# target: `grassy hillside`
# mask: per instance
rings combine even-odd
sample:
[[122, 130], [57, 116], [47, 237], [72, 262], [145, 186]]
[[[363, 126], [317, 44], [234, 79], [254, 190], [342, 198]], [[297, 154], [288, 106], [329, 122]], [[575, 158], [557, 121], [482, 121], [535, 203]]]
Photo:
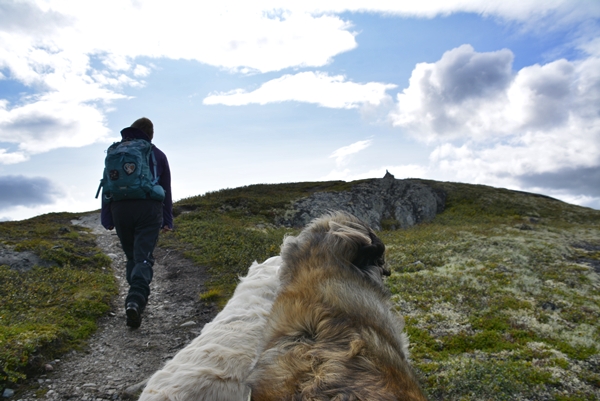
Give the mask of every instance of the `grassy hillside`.
[[208, 266], [213, 278], [209, 284], [210, 290], [202, 297], [217, 299], [223, 306], [235, 288], [238, 276], [245, 274], [253, 260], [262, 261], [271, 256], [277, 255], [284, 235], [297, 233], [296, 231], [276, 226], [274, 222], [278, 216], [282, 216], [292, 201], [319, 191], [341, 191], [349, 189], [352, 184], [341, 181], [331, 182], [320, 182], [268, 185], [259, 185], [223, 190], [181, 200], [175, 205], [176, 229], [172, 236], [162, 236], [160, 245], [177, 249], [200, 265]]
[[444, 187], [449, 195], [446, 210], [431, 223], [407, 230], [380, 233], [388, 247], [387, 258], [394, 272], [388, 282], [399, 311], [406, 317], [407, 331], [411, 337], [413, 363], [423, 375], [425, 387], [433, 399], [546, 399], [569, 400], [598, 399], [600, 392], [599, 318], [600, 314], [600, 212], [570, 205], [547, 198], [478, 186], [432, 183]]
[[[600, 299], [600, 211], [570, 205], [546, 197], [481, 186], [421, 181], [448, 192], [446, 209], [431, 222], [405, 230], [381, 231], [379, 235], [387, 246], [386, 256], [393, 272], [387, 282], [398, 310], [404, 315], [411, 342], [412, 360], [431, 399], [500, 400], [527, 399], [584, 400], [600, 398], [600, 335], [599, 331]], [[261, 261], [278, 253], [283, 236], [297, 232], [274, 224], [294, 199], [319, 191], [338, 191], [350, 188], [355, 183], [323, 182], [253, 186], [225, 190], [182, 200], [176, 204], [176, 231], [161, 238], [160, 246], [179, 250], [198, 264], [207, 266], [212, 276], [207, 292], [198, 295], [203, 299], [225, 303], [235, 287], [238, 276], [244, 274], [253, 260]], [[82, 241], [83, 234], [57, 234], [53, 228], [29, 237], [68, 244], [62, 236], [78, 236], [71, 241]], [[48, 224], [62, 215], [50, 215], [28, 221], [33, 228], [39, 223]], [[102, 264], [90, 261], [75, 271], [100, 272]], [[0, 241], [29, 244], [21, 233], [8, 237], [3, 234]], [[4, 267], [0, 274], [11, 273]], [[106, 285], [105, 295], [112, 292]]]
[[71, 226], [70, 220], [79, 216], [71, 213], [53, 213], [22, 221], [0, 223], [0, 246], [17, 251], [32, 251], [52, 266], [44, 267], [37, 266], [26, 272], [13, 271], [6, 265], [0, 267], [0, 388], [25, 377], [27, 371], [35, 370], [45, 362], [78, 345], [95, 331], [97, 318], [107, 312], [110, 299], [118, 293], [111, 267], [111, 260], [96, 248], [94, 237], [84, 228]]
[[[481, 186], [421, 181], [448, 192], [446, 210], [432, 222], [404, 230], [379, 232], [387, 248], [387, 259], [393, 271], [388, 283], [398, 309], [406, 318], [406, 327], [411, 339], [412, 358], [431, 399], [472, 399], [491, 400], [534, 399], [576, 400], [600, 397], [599, 319], [600, 315], [600, 211], [570, 205], [547, 197]], [[178, 202], [177, 231], [162, 244], [178, 248], [198, 263], [209, 266], [213, 277], [210, 290], [201, 296], [225, 302], [235, 286], [237, 276], [244, 273], [251, 262], [278, 254], [282, 237], [295, 231], [274, 226], [275, 217], [281, 215], [291, 200], [322, 190], [344, 190], [354, 183], [331, 182], [253, 186], [220, 191]]]

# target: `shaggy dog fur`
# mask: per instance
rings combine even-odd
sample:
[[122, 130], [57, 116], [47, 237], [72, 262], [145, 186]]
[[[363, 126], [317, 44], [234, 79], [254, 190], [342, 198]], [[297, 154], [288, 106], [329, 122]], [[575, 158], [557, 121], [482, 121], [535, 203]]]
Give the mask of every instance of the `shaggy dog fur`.
[[249, 388], [243, 383], [247, 376], [263, 342], [263, 333], [267, 317], [279, 288], [278, 270], [282, 259], [278, 256], [269, 259], [262, 264], [254, 263], [250, 268], [247, 276], [242, 278], [229, 302], [213, 321], [205, 325], [200, 335], [150, 378], [139, 400], [149, 401], [180, 400], [232, 401], [240, 400], [247, 401]]
[[407, 360], [407, 339], [403, 332], [403, 320], [392, 308], [389, 293], [383, 283], [383, 275], [390, 275], [384, 261], [384, 245], [369, 227], [353, 216], [343, 213], [334, 213], [315, 220], [296, 237], [288, 237], [284, 242], [281, 255], [283, 263], [280, 270], [281, 289], [272, 308], [266, 330], [266, 344], [248, 380], [252, 401], [284, 400], [426, 400]]

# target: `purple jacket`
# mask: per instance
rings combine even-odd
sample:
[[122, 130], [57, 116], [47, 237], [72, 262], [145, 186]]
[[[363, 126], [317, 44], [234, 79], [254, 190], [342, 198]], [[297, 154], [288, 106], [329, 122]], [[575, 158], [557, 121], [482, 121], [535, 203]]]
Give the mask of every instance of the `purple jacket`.
[[[162, 227], [166, 226], [172, 229], [173, 227], [172, 197], [171, 188], [171, 177], [170, 170], [167, 158], [163, 152], [153, 145], [152, 150], [156, 159], [157, 165], [157, 173], [159, 177], [158, 184], [162, 186], [165, 191], [165, 198], [163, 201], [163, 222]], [[110, 203], [102, 201], [101, 210], [101, 224], [107, 229], [114, 227], [113, 221], [110, 208]], [[147, 135], [142, 131], [131, 127], [121, 130], [122, 139], [144, 139], [151, 142]], [[154, 174], [152, 157], [150, 159], [150, 171]]]

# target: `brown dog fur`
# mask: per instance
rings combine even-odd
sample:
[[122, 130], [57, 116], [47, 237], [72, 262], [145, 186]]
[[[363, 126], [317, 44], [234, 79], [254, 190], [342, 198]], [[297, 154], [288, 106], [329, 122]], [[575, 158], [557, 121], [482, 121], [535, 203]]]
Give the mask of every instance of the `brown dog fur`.
[[385, 246], [368, 226], [353, 216], [338, 212], [316, 219], [297, 237], [287, 237], [282, 248], [281, 289], [271, 311], [267, 326], [265, 346], [248, 380], [253, 401], [284, 400], [426, 400], [407, 360], [407, 339], [403, 331], [403, 320], [392, 308], [389, 293], [383, 283], [382, 275], [389, 275], [384, 259]]

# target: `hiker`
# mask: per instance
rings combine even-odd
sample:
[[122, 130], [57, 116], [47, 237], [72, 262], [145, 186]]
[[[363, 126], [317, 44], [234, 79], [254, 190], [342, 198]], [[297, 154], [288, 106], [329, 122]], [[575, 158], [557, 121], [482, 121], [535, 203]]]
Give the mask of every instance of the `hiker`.
[[[103, 187], [102, 196], [101, 223], [108, 230], [115, 228], [127, 259], [126, 270], [126, 278], [130, 288], [125, 302], [127, 325], [135, 330], [140, 326], [143, 312], [146, 306], [150, 292], [149, 285], [153, 277], [154, 251], [160, 231], [167, 232], [173, 229], [172, 199], [169, 166], [166, 155], [151, 143], [154, 133], [152, 121], [145, 117], [137, 120], [129, 127], [121, 131], [122, 141], [114, 144], [108, 149], [104, 175], [100, 185]], [[141, 178], [137, 178], [136, 185], [143, 179], [149, 180], [141, 189], [127, 193], [118, 192], [126, 186], [115, 186], [118, 178], [125, 179], [129, 176], [133, 177], [136, 170], [142, 171]], [[141, 149], [138, 159], [124, 159], [123, 153], [128, 151], [123, 148], [135, 146]], [[110, 164], [109, 156], [119, 150], [120, 162]], [[146, 173], [149, 167], [150, 174]]]

